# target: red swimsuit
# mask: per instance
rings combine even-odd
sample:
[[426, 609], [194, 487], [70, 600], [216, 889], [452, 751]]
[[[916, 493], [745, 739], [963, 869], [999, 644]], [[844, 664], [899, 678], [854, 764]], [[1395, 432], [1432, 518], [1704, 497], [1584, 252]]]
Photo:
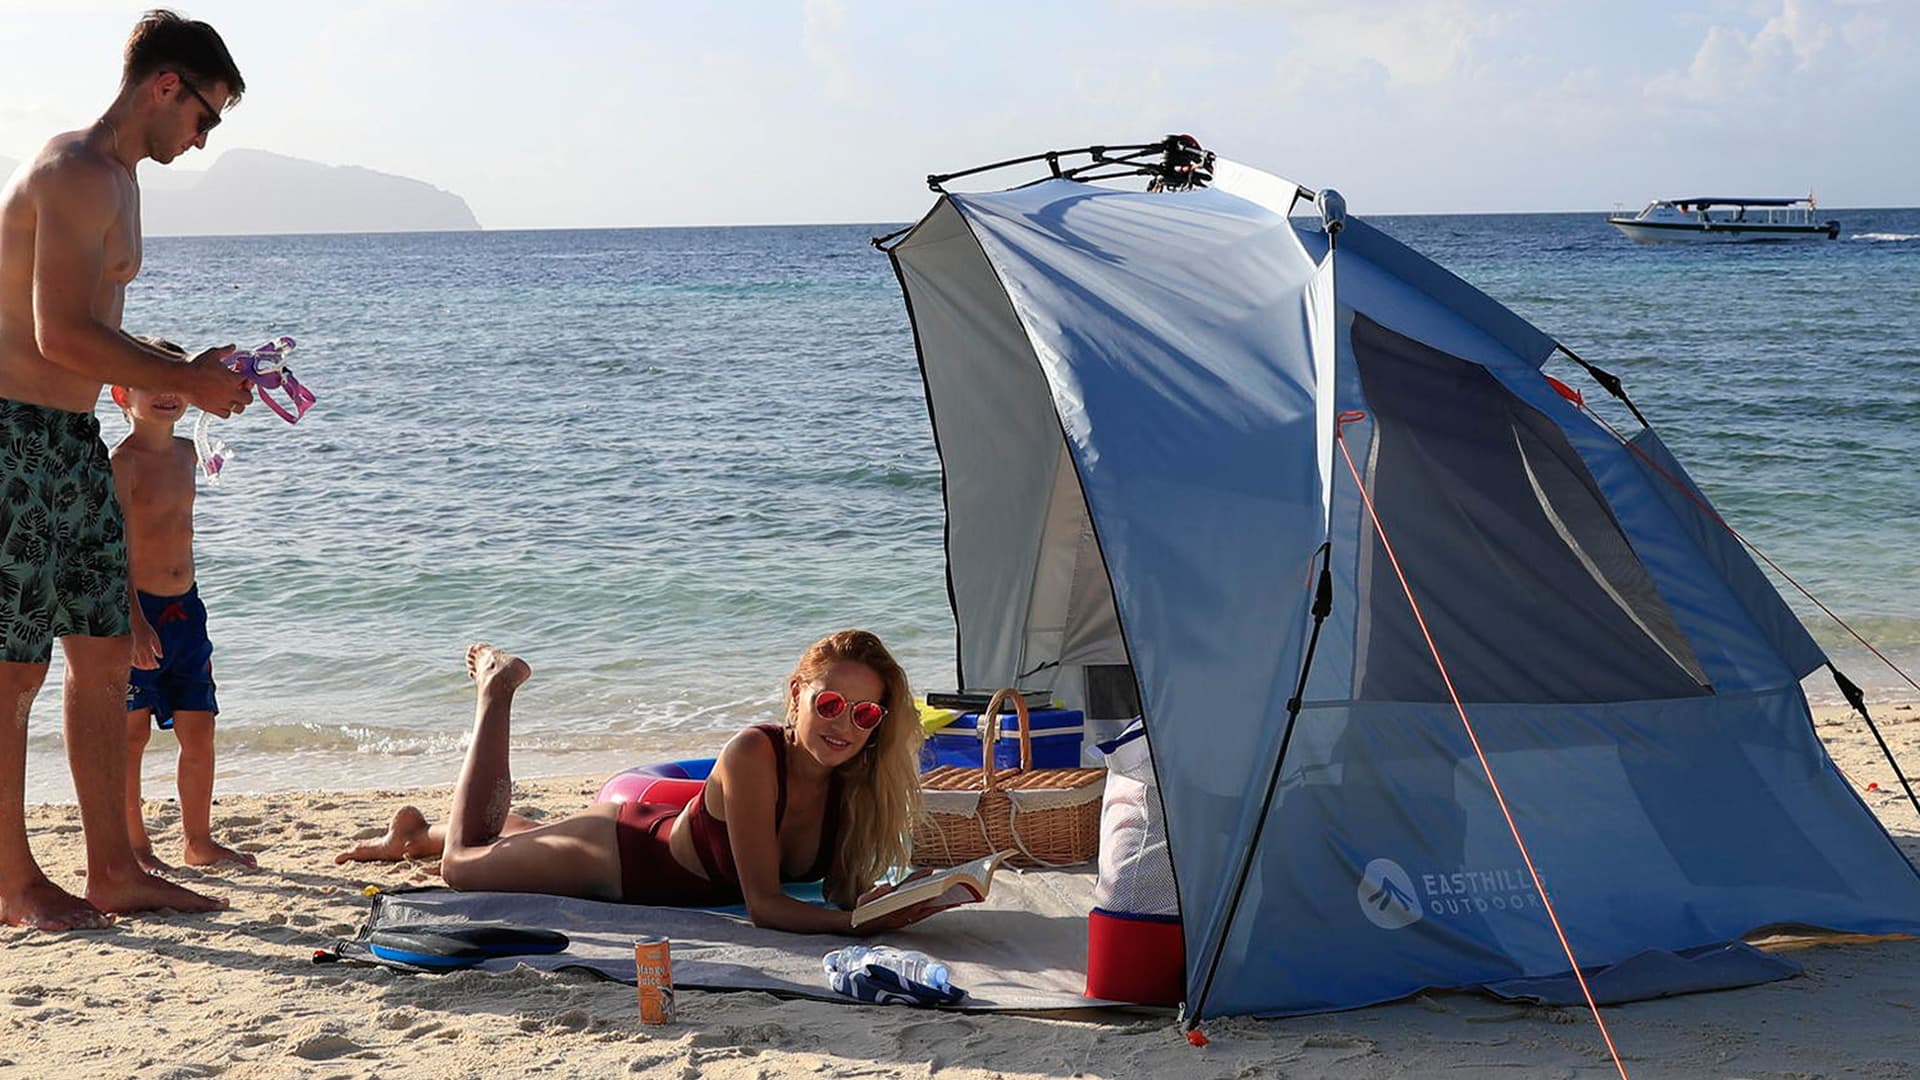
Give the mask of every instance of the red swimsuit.
[[[629, 802], [621, 804], [617, 824], [623, 902], [667, 906], [701, 906], [739, 903], [742, 898], [726, 823], [716, 819], [706, 810], [703, 788], [695, 794], [689, 817], [690, 837], [707, 877], [703, 879], [680, 865], [672, 853], [669, 842], [673, 823], [685, 807], [676, 802]], [[831, 865], [839, 820], [839, 777], [835, 774], [830, 780], [818, 851], [814, 864], [803, 874], [782, 881], [822, 881]], [[777, 788], [774, 825], [777, 832], [784, 815], [787, 796], [787, 762], [784, 728], [771, 724], [754, 726], [775, 745]]]

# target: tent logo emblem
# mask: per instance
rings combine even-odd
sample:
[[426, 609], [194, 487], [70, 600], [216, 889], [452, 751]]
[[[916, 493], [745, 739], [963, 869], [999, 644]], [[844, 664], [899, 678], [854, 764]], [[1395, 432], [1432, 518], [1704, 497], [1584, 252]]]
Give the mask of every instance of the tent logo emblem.
[[1370, 922], [1384, 930], [1398, 930], [1419, 921], [1423, 914], [1410, 877], [1398, 863], [1389, 858], [1373, 859], [1366, 867], [1357, 890], [1357, 896], [1362, 912]]

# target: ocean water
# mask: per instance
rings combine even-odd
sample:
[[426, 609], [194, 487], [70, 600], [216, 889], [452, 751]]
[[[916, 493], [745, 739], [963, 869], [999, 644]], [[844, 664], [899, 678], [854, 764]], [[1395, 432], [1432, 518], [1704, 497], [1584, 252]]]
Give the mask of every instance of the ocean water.
[[[820, 634], [854, 624], [879, 631], [923, 688], [952, 683], [952, 628], [944, 584], [940, 479], [906, 314], [887, 260], [866, 244], [881, 226], [848, 226], [151, 239], [125, 324], [194, 347], [292, 334], [301, 344], [292, 364], [320, 404], [293, 428], [259, 406], [215, 428], [239, 455], [198, 503], [199, 584], [210, 608], [221, 699], [218, 790], [346, 789], [450, 782], [472, 712], [461, 651], [480, 638], [519, 650], [537, 670], [516, 711], [516, 768], [522, 775], [602, 772], [714, 746], [722, 732], [777, 714], [780, 686], [801, 648]], [[1836, 243], [1637, 248], [1592, 215], [1382, 217], [1375, 222], [1538, 323], [1591, 361], [1614, 372], [1732, 522], [1912, 672], [1920, 663], [1920, 210], [1845, 210]], [[58, 660], [30, 729], [29, 799], [70, 799], [58, 719]], [[1887, 699], [1917, 696], [1823, 620], [1808, 622], [1854, 678]], [[143, 768], [149, 797], [171, 796], [174, 742], [157, 736]], [[110, 442], [125, 428], [108, 407], [101, 412]], [[1604, 398], [1575, 368], [1559, 376]]]

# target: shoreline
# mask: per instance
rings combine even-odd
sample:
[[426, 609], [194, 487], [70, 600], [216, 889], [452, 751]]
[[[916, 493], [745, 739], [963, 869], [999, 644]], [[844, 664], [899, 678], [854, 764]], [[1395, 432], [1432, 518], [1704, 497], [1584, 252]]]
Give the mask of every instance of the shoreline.
[[[681, 991], [676, 1025], [658, 1029], [639, 1026], [632, 987], [572, 973], [415, 975], [311, 962], [312, 952], [356, 932], [369, 907], [362, 889], [437, 883], [431, 862], [333, 865], [330, 857], [358, 836], [378, 834], [403, 800], [441, 817], [451, 785], [215, 797], [215, 836], [257, 854], [261, 868], [176, 869], [173, 879], [230, 898], [234, 909], [206, 916], [155, 914], [127, 917], [106, 931], [54, 934], [0, 927], [0, 1077], [124, 1075], [151, 1080], [328, 1076], [393, 1080], [434, 1077], [630, 1075], [746, 1080], [763, 1076], [1126, 1077], [1185, 1075], [1321, 1077], [1467, 1075], [1611, 1076], [1600, 1036], [1583, 1010], [1515, 1005], [1474, 993], [1438, 992], [1351, 1012], [1277, 1020], [1231, 1019], [1204, 1024], [1210, 1046], [1189, 1047], [1170, 1010], [1108, 1010], [1046, 1014], [959, 1014], [781, 999], [762, 993]], [[1755, 987], [1607, 1007], [1608, 1022], [1634, 1076], [1907, 1075], [1920, 1050], [1912, 986], [1920, 982], [1920, 940], [1775, 945], [1806, 969], [1799, 977]], [[1920, 859], [1920, 825], [1870, 735], [1842, 709], [1824, 709], [1814, 723], [1832, 755], [1911, 861]], [[84, 883], [78, 813], [68, 804], [37, 804], [26, 813], [36, 852], [52, 879], [71, 889]], [[515, 806], [535, 817], [563, 816], [590, 801], [601, 776], [519, 779]], [[1920, 706], [1884, 707], [1876, 718], [1897, 755], [1920, 762]], [[178, 806], [154, 799], [145, 810], [157, 852], [170, 861], [179, 851]]]
[[[516, 769], [516, 775], [529, 780], [595, 779], [596, 784], [622, 769], [636, 765], [714, 756], [737, 728], [653, 731], [635, 737], [646, 749], [616, 756], [606, 750], [516, 749], [515, 763], [534, 763], [532, 768]], [[228, 775], [216, 778], [215, 797], [308, 794], [342, 795], [451, 785], [464, 754], [463, 744], [452, 749], [411, 755], [386, 755], [381, 770], [392, 775], [369, 782], [351, 781], [340, 786], [291, 785], [231, 787]], [[28, 777], [29, 805], [75, 806], [63, 754], [32, 750]], [[143, 793], [150, 804], [172, 798], [174, 791], [175, 744], [156, 733], [143, 760]], [[1809, 705], [1816, 732], [1861, 723], [1857, 714], [1846, 704], [1821, 703]], [[1898, 723], [1920, 715], [1920, 699], [1868, 702], [1876, 724]], [[288, 758], [304, 757], [303, 774], [321, 771], [328, 759], [364, 764], [365, 752], [309, 750], [284, 754]], [[1910, 767], [1906, 756], [1900, 757], [1901, 765], [1920, 792], [1920, 746], [1915, 746]], [[35, 797], [51, 783], [46, 771], [55, 772], [59, 784], [68, 794], [63, 798]], [[1885, 770], [1885, 761], [1876, 748], [1873, 759]]]

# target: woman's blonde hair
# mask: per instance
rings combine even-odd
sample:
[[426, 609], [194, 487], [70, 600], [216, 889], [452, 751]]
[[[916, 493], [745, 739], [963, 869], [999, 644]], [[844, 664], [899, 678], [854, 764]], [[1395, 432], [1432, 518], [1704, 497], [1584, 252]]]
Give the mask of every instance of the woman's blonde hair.
[[[870, 668], [884, 683], [886, 717], [857, 756], [836, 769], [841, 781], [839, 844], [826, 879], [826, 898], [847, 907], [889, 870], [908, 865], [912, 822], [921, 809], [918, 776], [919, 755], [924, 733], [906, 674], [877, 636], [865, 630], [843, 630], [821, 639], [804, 651], [787, 684], [813, 682], [836, 662], [855, 662]], [[797, 720], [797, 702], [789, 692], [787, 699], [789, 724]]]

